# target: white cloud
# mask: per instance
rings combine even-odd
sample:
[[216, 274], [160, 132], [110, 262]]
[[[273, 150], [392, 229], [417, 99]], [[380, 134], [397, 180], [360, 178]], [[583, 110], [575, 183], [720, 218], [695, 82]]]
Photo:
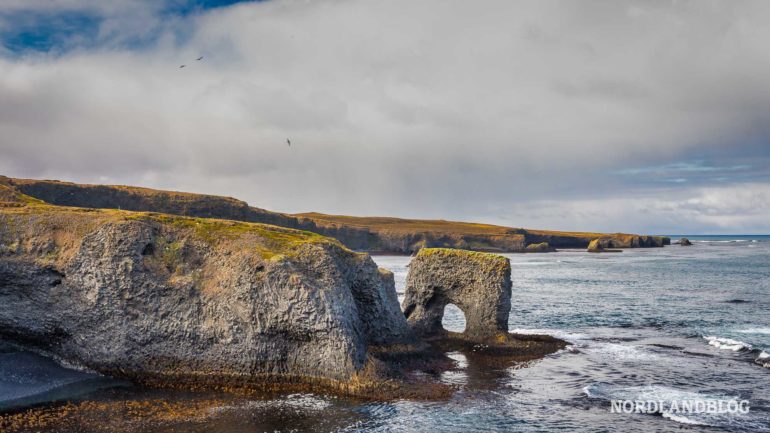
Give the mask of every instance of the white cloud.
[[610, 232], [628, 231], [628, 227], [634, 227], [643, 232], [663, 234], [691, 234], [695, 233], [724, 234], [753, 234], [770, 232], [770, 183], [746, 183], [720, 187], [682, 189], [663, 194], [651, 191], [634, 197], [608, 197], [562, 201], [538, 200], [497, 209], [497, 213], [502, 215], [496, 222], [505, 225], [518, 225], [531, 228], [548, 228], [557, 227], [567, 230], [591, 230], [599, 226]]
[[[681, 161], [706, 154], [729, 163], [734, 155], [770, 157], [767, 144], [770, 107], [770, 56], [768, 52], [770, 5], [765, 2], [556, 2], [338, 1], [319, 2], [275, 1], [222, 8], [170, 24], [151, 48], [119, 50], [110, 45], [55, 56], [35, 55], [0, 61], [0, 171], [13, 175], [127, 183], [235, 195], [259, 206], [278, 210], [395, 215], [500, 221], [499, 209], [528, 209], [510, 224], [570, 228], [577, 225], [573, 211], [586, 212], [585, 228], [635, 230], [664, 227], [651, 220], [669, 214], [642, 214], [633, 219], [596, 212], [602, 200], [623, 197], [626, 203], [674, 203], [701, 186], [645, 188], [619, 180], [618, 170]], [[760, 220], [707, 218], [712, 201], [671, 211], [705, 218], [671, 219], [681, 227], [720, 228], [729, 223], [766, 230]], [[144, 14], [128, 8], [145, 2], [111, 2], [104, 11], [120, 23], [110, 32], [129, 32]], [[762, 188], [770, 179], [766, 176], [749, 180]], [[95, 6], [101, 2], [73, 1], [69, 4]], [[547, 220], [526, 217], [551, 212]]]

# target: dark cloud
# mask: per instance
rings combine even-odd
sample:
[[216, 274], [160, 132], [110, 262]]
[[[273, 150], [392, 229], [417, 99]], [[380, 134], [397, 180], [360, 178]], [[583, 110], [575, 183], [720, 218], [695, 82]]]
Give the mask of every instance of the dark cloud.
[[[512, 225], [572, 229], [687, 232], [698, 231], [769, 231], [770, 210], [757, 200], [766, 200], [770, 183], [770, 91], [765, 82], [769, 72], [770, 6], [765, 2], [632, 2], [484, 1], [480, 2], [270, 1], [178, 14], [167, 20], [168, 3], [70, 0], [52, 10], [51, 2], [12, 2], [0, 7], [0, 14], [24, 7], [54, 14], [65, 8], [96, 11], [101, 18], [96, 44], [49, 55], [41, 52], [0, 56], [0, 171], [11, 175], [134, 184], [233, 195], [268, 209], [479, 220]], [[132, 45], [117, 42], [152, 27], [151, 43]]]

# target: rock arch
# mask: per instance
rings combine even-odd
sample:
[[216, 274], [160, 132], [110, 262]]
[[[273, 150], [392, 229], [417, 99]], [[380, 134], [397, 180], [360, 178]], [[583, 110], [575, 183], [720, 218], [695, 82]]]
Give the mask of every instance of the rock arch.
[[507, 259], [499, 255], [452, 249], [442, 249], [422, 249], [411, 262], [406, 285], [406, 291], [403, 308], [407, 321], [415, 332], [425, 337], [446, 335], [441, 322], [447, 304], [454, 304], [464, 313], [467, 325], [463, 334], [468, 339], [483, 341], [507, 332], [511, 301], [510, 263]]

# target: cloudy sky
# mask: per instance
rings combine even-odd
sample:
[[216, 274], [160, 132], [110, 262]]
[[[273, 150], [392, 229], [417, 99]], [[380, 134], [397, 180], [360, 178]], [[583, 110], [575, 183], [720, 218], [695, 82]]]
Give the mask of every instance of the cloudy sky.
[[676, 233], [770, 233], [770, 1], [462, 1], [440, 0], [351, 1], [59, 0], [1, 0], [0, 5], [0, 174], [93, 183], [115, 183], [229, 195], [270, 210], [468, 220], [535, 228]]

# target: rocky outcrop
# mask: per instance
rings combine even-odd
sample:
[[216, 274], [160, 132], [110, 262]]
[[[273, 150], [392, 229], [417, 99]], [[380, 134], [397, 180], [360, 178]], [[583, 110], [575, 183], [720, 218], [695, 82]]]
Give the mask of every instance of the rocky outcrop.
[[551, 248], [586, 248], [591, 240], [600, 237], [612, 238], [616, 248], [654, 247], [669, 244], [671, 239], [663, 237], [622, 234], [606, 234], [531, 230], [483, 224], [433, 220], [423, 220], [377, 217], [351, 217], [312, 213], [289, 215], [253, 207], [242, 201], [227, 197], [158, 190], [128, 186], [88, 185], [46, 180], [14, 179], [0, 176], [0, 184], [7, 185], [25, 194], [55, 205], [157, 212], [195, 217], [216, 218], [263, 223], [310, 231], [338, 239], [349, 248], [362, 251], [405, 254], [410, 254], [422, 248], [440, 247], [499, 252], [524, 252], [529, 244], [548, 243]]
[[589, 244], [587, 248], [587, 252], [593, 253], [597, 253], [605, 251], [604, 250], [604, 248], [599, 239], [593, 239]]
[[691, 241], [687, 238], [684, 237], [679, 240], [680, 247], [681, 246], [692, 246], [692, 245]]
[[[508, 320], [511, 308], [511, 270], [509, 261], [504, 257], [493, 254], [451, 249], [423, 249], [415, 256], [410, 265], [403, 308], [412, 329], [433, 347], [441, 352], [460, 351], [471, 359], [481, 361], [480, 370], [486, 372], [506, 368], [520, 362], [538, 358], [564, 348], [565, 342], [546, 335], [521, 335], [508, 333]], [[465, 314], [466, 324], [464, 332], [457, 333], [444, 330], [441, 323], [446, 305], [455, 304]]]
[[567, 233], [529, 230], [523, 230], [527, 242], [531, 243], [548, 242], [551, 247], [560, 248], [587, 248], [591, 241], [595, 239], [601, 239], [606, 248], [643, 248], [662, 247], [665, 245], [670, 245], [671, 241], [669, 237], [641, 235], [618, 233], [611, 234], [597, 233], [565, 232]]
[[510, 263], [506, 258], [493, 254], [447, 249], [422, 249], [410, 263], [403, 309], [409, 325], [420, 335], [429, 337], [444, 334], [441, 322], [446, 304], [455, 304], [465, 314], [466, 322], [465, 336], [482, 341], [502, 333], [507, 333], [511, 301]]
[[542, 242], [540, 243], [527, 245], [525, 252], [532, 253], [538, 253], [553, 252], [556, 250], [550, 246], [547, 242]]
[[334, 240], [306, 232], [258, 224], [132, 212], [58, 207], [16, 200], [20, 205], [0, 207], [0, 336], [39, 349], [106, 374], [161, 385], [184, 386], [295, 383], [324, 386], [355, 394], [379, 364], [372, 354], [388, 347], [409, 345], [415, 341], [398, 304], [391, 274], [379, 270], [367, 254], [353, 253]]
[[590, 253], [613, 252], [621, 252], [621, 250], [615, 249], [611, 249], [615, 244], [613, 239], [605, 238], [601, 238], [599, 239], [595, 239], [590, 242], [586, 251]]

